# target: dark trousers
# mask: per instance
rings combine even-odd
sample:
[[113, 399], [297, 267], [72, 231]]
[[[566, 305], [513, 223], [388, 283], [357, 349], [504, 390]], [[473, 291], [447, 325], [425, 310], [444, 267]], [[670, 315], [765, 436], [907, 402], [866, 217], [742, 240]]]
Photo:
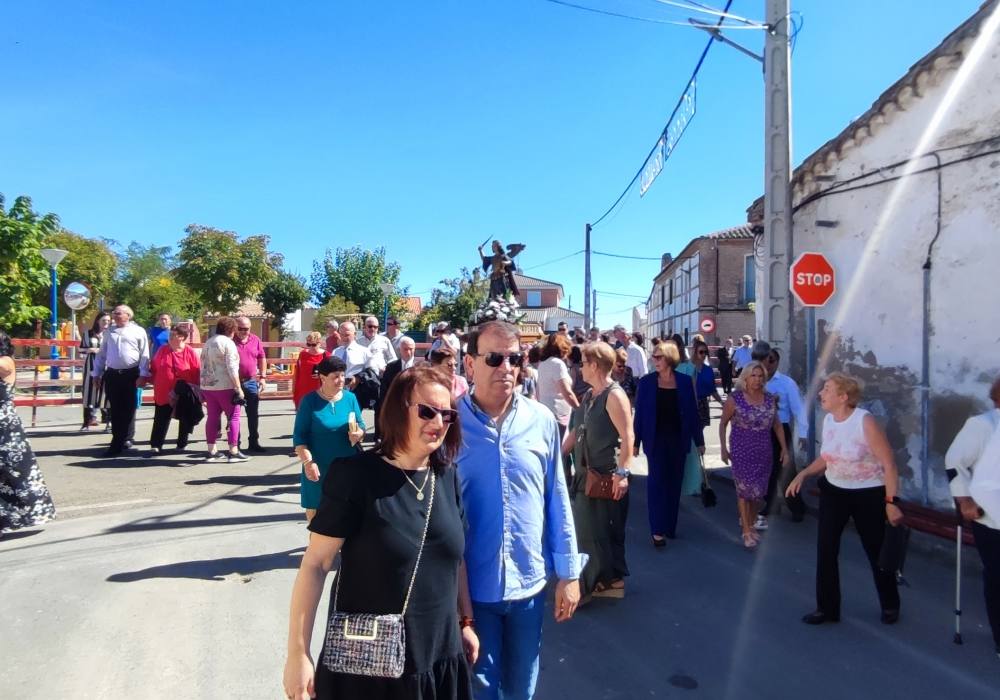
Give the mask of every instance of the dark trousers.
[[136, 367], [124, 370], [107, 369], [103, 375], [103, 380], [110, 407], [112, 434], [112, 439], [109, 449], [113, 451], [123, 450], [126, 440], [131, 440], [134, 433], [134, 422], [136, 411], [136, 382], [139, 376], [139, 371]]
[[722, 388], [727, 395], [732, 392], [733, 384], [733, 373], [731, 365], [720, 366], [720, 377]]
[[985, 599], [988, 618], [996, 647], [1000, 652], [1000, 531], [983, 525], [974, 521], [971, 526], [974, 535], [975, 543], [980, 555], [983, 565], [983, 578]]
[[[258, 390], [252, 390], [245, 380], [241, 384], [244, 391], [244, 396], [246, 403], [244, 408], [247, 418], [249, 441], [249, 446], [255, 446], [259, 444], [259, 408], [260, 398]], [[260, 386], [252, 383], [250, 386]]]
[[820, 495], [816, 584], [817, 609], [832, 617], [839, 617], [841, 600], [838, 558], [842, 533], [849, 519], [853, 520], [871, 567], [882, 610], [898, 610], [901, 605], [894, 572], [882, 570], [877, 565], [886, 527], [884, 486], [859, 489], [843, 489], [830, 484], [824, 477], [819, 480]]
[[[562, 460], [565, 482], [568, 488], [572, 486], [573, 482], [573, 469], [572, 456], [568, 454], [562, 455]], [[562, 445], [568, 426], [562, 424], [557, 421], [557, 425], [559, 434], [560, 445]]]
[[657, 442], [648, 461], [647, 494], [647, 505], [651, 534], [671, 538], [675, 538], [679, 511], [681, 490], [684, 474], [685, 459], [691, 444], [683, 445], [679, 435], [661, 435], [657, 436]]
[[[156, 404], [154, 412], [153, 423], [150, 440], [150, 446], [154, 448], [158, 448], [162, 449], [167, 435], [172, 417], [173, 408], [169, 403], [164, 405]], [[177, 443], [177, 448], [181, 450], [185, 448], [187, 444], [189, 435], [184, 425], [179, 423]]]
[[585, 493], [586, 474], [578, 474], [574, 483], [572, 506], [579, 550], [590, 556], [581, 576], [582, 594], [590, 594], [598, 583], [608, 585], [629, 575], [625, 554], [625, 541], [626, 525], [629, 507], [629, 496], [627, 492], [623, 498], [617, 501], [587, 497]]
[[[776, 498], [781, 498], [788, 485], [794, 477], [796, 471], [794, 464], [786, 469], [781, 462], [781, 447], [776, 435], [772, 430], [771, 435], [773, 458], [767, 493], [764, 505], [760, 512], [761, 516], [767, 516], [774, 504]], [[805, 515], [806, 509], [801, 496], [797, 495], [786, 499], [786, 503], [793, 515], [800, 516]], [[789, 424], [782, 423], [786, 445], [791, 456], [793, 454], [792, 439], [792, 431]]]

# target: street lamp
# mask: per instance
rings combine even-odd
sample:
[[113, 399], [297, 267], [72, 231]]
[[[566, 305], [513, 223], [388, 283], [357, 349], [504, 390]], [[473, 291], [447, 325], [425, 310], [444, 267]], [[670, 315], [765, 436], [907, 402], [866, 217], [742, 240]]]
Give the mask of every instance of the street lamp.
[[[51, 271], [51, 340], [56, 341], [58, 333], [57, 302], [57, 266], [69, 251], [55, 248], [40, 249], [41, 256], [49, 263]], [[51, 347], [50, 358], [55, 361], [59, 359], [59, 349], [54, 343]], [[59, 379], [59, 367], [53, 364], [50, 368], [50, 379]]]
[[389, 296], [395, 291], [395, 285], [391, 283], [380, 283], [380, 288], [383, 294], [384, 298], [383, 330], [387, 328], [387, 320], [389, 304]]

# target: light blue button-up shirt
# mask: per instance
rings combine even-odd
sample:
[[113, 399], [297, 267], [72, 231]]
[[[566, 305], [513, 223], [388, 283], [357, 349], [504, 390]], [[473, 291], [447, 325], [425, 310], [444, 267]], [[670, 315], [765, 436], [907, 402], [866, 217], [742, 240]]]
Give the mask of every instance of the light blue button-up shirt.
[[790, 424], [794, 416], [796, 431], [800, 437], [807, 437], [808, 429], [808, 416], [801, 398], [798, 387], [794, 380], [776, 370], [774, 374], [765, 387], [767, 392], [777, 395], [778, 399], [778, 418], [781, 423]]
[[551, 412], [541, 404], [514, 394], [510, 408], [499, 426], [467, 394], [458, 401], [463, 441], [457, 464], [468, 527], [465, 554], [471, 597], [475, 601], [485, 603], [526, 599], [544, 590], [548, 573], [554, 572], [560, 579], [578, 579], [588, 557], [578, 551], [568, 491], [562, 471], [558, 428]]

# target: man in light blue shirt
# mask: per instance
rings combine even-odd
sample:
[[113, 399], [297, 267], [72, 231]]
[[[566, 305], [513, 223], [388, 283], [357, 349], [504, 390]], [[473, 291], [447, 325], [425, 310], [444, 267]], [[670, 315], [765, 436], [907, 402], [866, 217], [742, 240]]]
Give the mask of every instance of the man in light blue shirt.
[[515, 393], [516, 378], [523, 359], [517, 329], [508, 323], [488, 322], [470, 334], [464, 368], [475, 388], [457, 402], [464, 440], [457, 464], [467, 522], [465, 558], [480, 653], [474, 669], [477, 700], [531, 700], [536, 686], [547, 576], [554, 572], [558, 579], [555, 594], [555, 618], [559, 623], [571, 618], [581, 598], [578, 581], [587, 556], [578, 552], [568, 490], [563, 476], [558, 428], [552, 414], [542, 405]]

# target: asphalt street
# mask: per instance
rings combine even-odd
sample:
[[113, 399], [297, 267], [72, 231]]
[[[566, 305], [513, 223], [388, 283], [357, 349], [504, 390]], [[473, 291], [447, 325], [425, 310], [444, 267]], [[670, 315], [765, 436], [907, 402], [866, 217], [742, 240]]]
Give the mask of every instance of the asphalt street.
[[[239, 464], [206, 464], [198, 460], [203, 441], [191, 443], [191, 453], [99, 460], [106, 436], [78, 432], [78, 409], [42, 409], [40, 425], [28, 433], [59, 510], [59, 519], [42, 529], [8, 535], [0, 542], [0, 588], [4, 600], [0, 644], [0, 696], [14, 698], [280, 698], [289, 592], [307, 536], [298, 502], [298, 466], [290, 455], [291, 402], [266, 402], [261, 434], [270, 454]], [[745, 552], [739, 544], [734, 492], [720, 470], [713, 479], [720, 506], [704, 510], [698, 498], [684, 498], [679, 535], [664, 551], [651, 548], [646, 527], [643, 466], [640, 462], [634, 482], [628, 535], [630, 576], [624, 601], [595, 600], [565, 624], [545, 623], [538, 699], [811, 697], [996, 698], [1000, 684], [1000, 668], [986, 624], [976, 553], [966, 547], [963, 571], [964, 646], [953, 645], [954, 546], [916, 533], [907, 562], [901, 622], [894, 626], [880, 625], [877, 598], [856, 535], [848, 529], [841, 555], [844, 606], [842, 623], [817, 627], [803, 626], [798, 617], [812, 609], [816, 522], [775, 518], [758, 552]], [[140, 441], [148, 436], [152, 412], [144, 408], [136, 428]], [[314, 637], [317, 653], [322, 620]]]

